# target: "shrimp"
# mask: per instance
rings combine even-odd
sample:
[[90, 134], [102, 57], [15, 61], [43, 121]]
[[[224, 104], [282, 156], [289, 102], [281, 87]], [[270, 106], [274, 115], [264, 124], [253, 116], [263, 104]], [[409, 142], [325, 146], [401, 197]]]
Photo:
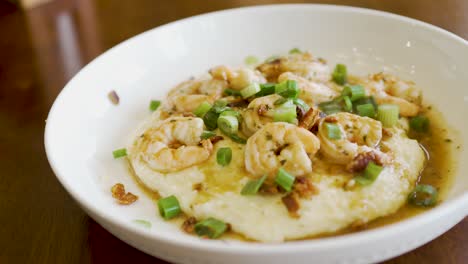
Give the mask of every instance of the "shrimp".
[[246, 110], [242, 112], [243, 121], [241, 125], [241, 129], [245, 136], [249, 136], [253, 134], [258, 130], [262, 128], [266, 124], [272, 122], [274, 117], [275, 102], [283, 97], [276, 94], [265, 96], [257, 98], [250, 102]]
[[264, 63], [258, 66], [257, 69], [264, 74], [265, 77], [270, 81], [276, 81], [278, 76], [285, 72], [291, 72], [301, 77], [311, 80], [321, 82], [326, 82], [330, 80], [330, 70], [325, 61], [321, 59], [314, 59], [310, 53], [306, 52], [304, 53], [296, 54], [292, 54], [286, 57], [282, 57], [269, 62]]
[[136, 148], [139, 149], [139, 154], [144, 161], [153, 169], [163, 173], [167, 173], [181, 170], [206, 161], [210, 156], [213, 151], [213, 146], [210, 140], [201, 140], [200, 137], [204, 129], [203, 119], [191, 117], [172, 117], [163, 121], [156, 127], [151, 128], [145, 131], [143, 135], [136, 141]]
[[415, 87], [414, 82], [404, 81], [400, 80], [390, 74], [379, 73], [370, 76], [364, 83], [364, 86], [369, 94], [373, 95], [378, 104], [394, 104], [399, 106], [400, 111], [400, 115], [408, 117], [415, 116], [419, 113], [422, 98], [421, 91]]
[[252, 177], [259, 178], [266, 174], [272, 180], [279, 168], [282, 167], [288, 172], [296, 176], [304, 175], [312, 171], [312, 163], [311, 159], [320, 148], [320, 140], [312, 133], [305, 129], [288, 123], [280, 122], [276, 122], [267, 124], [248, 139], [245, 149], [245, 167]]
[[[375, 120], [367, 117], [363, 117], [349, 113], [342, 112], [332, 115], [330, 115], [320, 121], [318, 132], [318, 136], [322, 144], [321, 151], [327, 160], [333, 163], [346, 165], [351, 163], [356, 159], [361, 159], [362, 156], [367, 153], [371, 153], [376, 157], [372, 159], [380, 161], [377, 163], [385, 163], [387, 158], [386, 155], [379, 150], [377, 148], [382, 138], [382, 126], [381, 122]], [[329, 139], [328, 132], [326, 125], [330, 123], [337, 125], [341, 132], [341, 139]]]
[[309, 105], [315, 105], [327, 101], [329, 101], [338, 96], [338, 92], [332, 89], [324, 83], [311, 81], [307, 79], [290, 72], [285, 72], [278, 76], [278, 83], [287, 80], [295, 80], [298, 84], [300, 90], [299, 97], [301, 99]]
[[225, 66], [218, 66], [213, 68], [209, 71], [213, 78], [215, 79], [227, 81], [229, 83], [229, 87], [235, 90], [240, 90], [245, 88], [251, 83], [265, 83], [266, 81], [262, 74], [258, 71], [247, 68], [242, 68], [235, 70], [233, 70]]
[[207, 79], [203, 80], [190, 80], [183, 82], [175, 87], [168, 93], [167, 102], [167, 106], [172, 110], [178, 112], [191, 112], [202, 103], [206, 101], [212, 103], [216, 100], [222, 97], [223, 92], [227, 87], [227, 82], [222, 80], [214, 79]]

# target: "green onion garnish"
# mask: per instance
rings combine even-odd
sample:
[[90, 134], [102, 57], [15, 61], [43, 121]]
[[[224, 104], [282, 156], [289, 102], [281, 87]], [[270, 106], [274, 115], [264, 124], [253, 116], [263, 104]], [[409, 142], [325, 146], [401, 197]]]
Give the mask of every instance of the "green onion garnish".
[[265, 175], [260, 178], [261, 179], [251, 180], [243, 187], [243, 188], [241, 191], [241, 195], [255, 195], [258, 191], [267, 177], [267, 175]]
[[232, 140], [237, 143], [244, 144], [246, 144], [246, 139], [240, 137], [236, 134], [227, 134], [228, 137]]
[[260, 85], [257, 83], [252, 83], [240, 91], [240, 93], [243, 98], [247, 98], [252, 96], [254, 95], [260, 91]]
[[332, 78], [334, 82], [340, 85], [344, 85], [346, 83], [347, 79], [347, 69], [345, 65], [341, 64], [337, 64], [332, 74]]
[[417, 116], [410, 119], [410, 128], [415, 131], [418, 132], [427, 132], [429, 128], [430, 122], [428, 118], [424, 116]]
[[232, 158], [232, 152], [231, 148], [227, 147], [223, 147], [223, 148], [218, 149], [216, 159], [217, 157], [217, 163], [222, 166], [225, 166], [229, 164]]
[[286, 191], [288, 192], [291, 191], [293, 184], [295, 180], [295, 177], [287, 172], [282, 168], [280, 168], [275, 179], [275, 182], [282, 188]]
[[367, 165], [362, 175], [361, 175], [354, 177], [355, 181], [359, 184], [363, 186], [369, 185], [375, 181], [383, 169], [383, 167], [375, 164], [375, 163], [371, 161]]
[[224, 90], [223, 93], [228, 96], [241, 96], [240, 91], [232, 89], [227, 88], [227, 89]]
[[298, 48], [294, 48], [290, 50], [289, 53], [290, 54], [299, 54], [303, 52]]
[[343, 109], [339, 101], [335, 100], [331, 101], [321, 103], [318, 105], [320, 110], [326, 114], [329, 115], [336, 113], [341, 112]]
[[212, 137], [216, 136], [216, 133], [212, 131], [203, 131], [201, 135], [201, 139], [208, 139]]
[[213, 110], [218, 114], [229, 109], [230, 108], [226, 105], [228, 104], [227, 101], [223, 100], [218, 100], [214, 102], [213, 106]]
[[219, 113], [216, 113], [216, 111], [213, 106], [203, 117], [203, 119], [204, 123], [208, 130], [213, 130], [217, 128], [217, 120], [219, 116]]
[[151, 222], [144, 220], [139, 219], [135, 219], [134, 221], [133, 219], [133, 222], [144, 227], [149, 229], [150, 227], [151, 229], [152, 224], [151, 226]]
[[282, 97], [280, 98], [276, 100], [275, 100], [273, 104], [276, 106], [281, 105], [289, 101], [289, 99]]
[[302, 100], [298, 98], [294, 98], [293, 101], [294, 104], [302, 108], [306, 113], [310, 108], [310, 106]]
[[365, 97], [365, 90], [363, 86], [359, 85], [347, 85], [343, 88], [342, 93], [342, 95], [345, 96], [349, 96], [352, 102], [361, 99]]
[[408, 198], [408, 202], [411, 204], [418, 206], [427, 207], [434, 206], [437, 202], [438, 193], [437, 190], [433, 186], [429, 185], [422, 184], [418, 184], [414, 189], [409, 195]]
[[391, 127], [395, 125], [398, 121], [399, 115], [399, 109], [398, 105], [384, 104], [380, 105], [377, 112], [377, 119], [383, 123], [381, 124], [385, 127]]
[[126, 148], [121, 148], [123, 149], [118, 149], [113, 151], [113, 156], [115, 159], [127, 156], [127, 152]]
[[195, 224], [194, 228], [195, 232], [198, 236], [202, 236], [211, 238], [212, 239], [217, 238], [223, 234], [227, 229], [227, 224], [219, 220], [210, 217], [206, 219]]
[[297, 114], [296, 107], [296, 105], [292, 104], [284, 103], [284, 104], [276, 108], [274, 112], [274, 122], [282, 122], [295, 123]]
[[160, 105], [161, 103], [161, 101], [155, 100], [151, 100], [150, 102], [149, 109], [152, 111], [156, 111]]
[[268, 95], [276, 93], [275, 92], [275, 88], [276, 84], [274, 83], [263, 83], [265, 84], [260, 84], [260, 93], [259, 91], [256, 95], [259, 97]]
[[247, 56], [244, 61], [245, 63], [245, 64], [249, 65], [253, 65], [258, 63], [258, 61], [259, 61], [257, 57], [253, 56]]
[[286, 98], [295, 98], [297, 97], [299, 93], [299, 89], [296, 81], [294, 80], [287, 80], [280, 83], [276, 84], [275, 89], [275, 93], [280, 95]]
[[212, 107], [209, 103], [205, 101], [206, 102], [201, 103], [194, 111], [193, 113], [198, 117], [202, 118], [211, 108]]
[[220, 115], [217, 121], [217, 125], [220, 130], [224, 133], [229, 134], [233, 134], [237, 133], [239, 124], [238, 120], [236, 116], [228, 115]]
[[158, 206], [160, 214], [165, 220], [168, 220], [177, 216], [181, 213], [181, 210], [179, 202], [177, 198], [173, 195], [167, 197], [159, 199], [158, 202]]
[[336, 124], [330, 123], [325, 123], [325, 125], [327, 132], [327, 137], [330, 139], [341, 139], [341, 131], [340, 127]]
[[345, 96], [343, 97], [344, 105], [344, 110], [348, 112], [351, 112], [352, 110], [352, 102], [349, 96]]
[[370, 104], [364, 104], [356, 106], [356, 110], [357, 112], [360, 116], [364, 116], [372, 118], [376, 117], [375, 116], [375, 109], [373, 105], [369, 103]]

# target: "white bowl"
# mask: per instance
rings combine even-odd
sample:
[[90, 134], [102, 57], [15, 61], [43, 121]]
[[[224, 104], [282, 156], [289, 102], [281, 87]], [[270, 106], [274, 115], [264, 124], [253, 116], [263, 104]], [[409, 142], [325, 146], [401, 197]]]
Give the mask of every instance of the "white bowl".
[[[88, 214], [110, 232], [129, 244], [147, 253], [173, 262], [186, 263], [368, 263], [390, 258], [415, 248], [437, 237], [463, 219], [468, 213], [468, 182], [467, 152], [460, 150], [458, 174], [446, 200], [441, 205], [415, 217], [377, 229], [335, 237], [275, 244], [248, 243], [237, 241], [204, 240], [183, 233], [175, 226], [159, 219], [154, 203], [141, 192], [130, 177], [123, 161], [112, 159], [111, 151], [127, 144], [127, 137], [138, 123], [149, 115], [148, 100], [161, 98], [170, 87], [194, 74], [199, 74], [217, 64], [240, 65], [247, 54], [265, 58], [273, 54], [286, 53], [291, 47], [301, 47], [327, 59], [332, 65], [337, 62], [346, 63], [352, 73], [363, 74], [386, 68], [404, 78], [412, 79], [424, 89], [425, 98], [443, 112], [450, 125], [462, 132], [462, 142], [468, 142], [468, 135], [466, 122], [468, 97], [468, 46], [466, 41], [442, 29], [414, 20], [392, 14], [358, 8], [318, 5], [277, 5], [228, 10], [189, 18], [165, 25], [139, 35], [111, 49], [81, 70], [66, 86], [56, 100], [49, 114], [45, 134], [45, 144], [49, 161], [59, 181]], [[119, 206], [113, 201], [109, 189], [116, 182], [123, 182], [128, 190], [140, 195], [141, 199], [131, 206]], [[121, 99], [118, 106], [111, 105], [107, 97], [109, 90], [116, 90]], [[152, 222], [152, 228], [146, 229], [133, 223], [132, 219], [145, 219]]]

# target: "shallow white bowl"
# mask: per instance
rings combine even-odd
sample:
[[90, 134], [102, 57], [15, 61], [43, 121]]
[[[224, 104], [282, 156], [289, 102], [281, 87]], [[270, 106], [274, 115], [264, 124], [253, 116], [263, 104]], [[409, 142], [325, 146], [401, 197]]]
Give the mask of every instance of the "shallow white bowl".
[[[247, 243], [236, 241], [210, 241], [183, 234], [176, 226], [166, 223], [159, 218], [154, 203], [140, 191], [130, 177], [123, 161], [112, 159], [111, 151], [127, 144], [127, 136], [139, 122], [149, 115], [148, 106], [150, 99], [160, 99], [170, 87], [192, 75], [201, 73], [217, 64], [240, 65], [247, 54], [265, 58], [270, 55], [284, 53], [294, 46], [306, 49], [329, 60], [330, 64], [341, 62], [347, 64], [351, 73], [362, 74], [387, 69], [402, 77], [414, 80], [424, 91], [425, 98], [436, 105], [444, 114], [450, 124], [462, 132], [461, 141], [468, 142], [466, 124], [468, 96], [468, 46], [466, 41], [442, 29], [414, 20], [392, 14], [357, 8], [317, 5], [280, 5], [236, 9], [196, 16], [156, 28], [126, 41], [105, 53], [88, 65], [69, 82], [55, 101], [48, 117], [45, 136], [45, 145], [49, 161], [60, 182], [88, 214], [109, 231], [129, 244], [147, 253], [173, 262], [186, 263], [364, 263], [380, 261], [409, 251], [435, 238], [453, 226], [468, 214], [468, 184], [467, 152], [460, 150], [460, 162], [455, 182], [445, 202], [433, 209], [404, 221], [373, 230], [335, 237], [278, 244]], [[117, 182], [123, 182], [129, 190], [140, 195], [141, 199], [131, 206], [119, 206], [112, 200], [109, 187]], [[121, 97], [120, 106], [111, 105], [106, 94], [115, 89]], [[133, 223], [132, 219], [145, 219], [152, 222], [152, 229], [146, 229]]]

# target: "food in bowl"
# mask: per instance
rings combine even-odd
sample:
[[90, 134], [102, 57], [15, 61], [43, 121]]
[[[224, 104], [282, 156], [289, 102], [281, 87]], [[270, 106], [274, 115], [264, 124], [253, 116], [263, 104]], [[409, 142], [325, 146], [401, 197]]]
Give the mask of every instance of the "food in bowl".
[[408, 202], [414, 205], [428, 207], [437, 204], [437, 186], [424, 184], [424, 169], [428, 164], [428, 153], [418, 140], [428, 142], [443, 135], [426, 132], [441, 120], [432, 120], [427, 108], [422, 103], [422, 93], [413, 83], [383, 72], [361, 77], [349, 75], [345, 65], [339, 64], [332, 70], [325, 60], [295, 49], [286, 56], [271, 58], [259, 65], [236, 68], [218, 66], [211, 69], [207, 75], [185, 81], [173, 88], [162, 102], [152, 101], [150, 108], [155, 112], [136, 131], [134, 140], [125, 152], [133, 173], [139, 182], [159, 195], [158, 205], [161, 216], [168, 220], [181, 216], [186, 218], [182, 226], [185, 231], [215, 239], [230, 231], [250, 240], [265, 242], [279, 242], [331, 234], [368, 224], [374, 220], [394, 214]]

